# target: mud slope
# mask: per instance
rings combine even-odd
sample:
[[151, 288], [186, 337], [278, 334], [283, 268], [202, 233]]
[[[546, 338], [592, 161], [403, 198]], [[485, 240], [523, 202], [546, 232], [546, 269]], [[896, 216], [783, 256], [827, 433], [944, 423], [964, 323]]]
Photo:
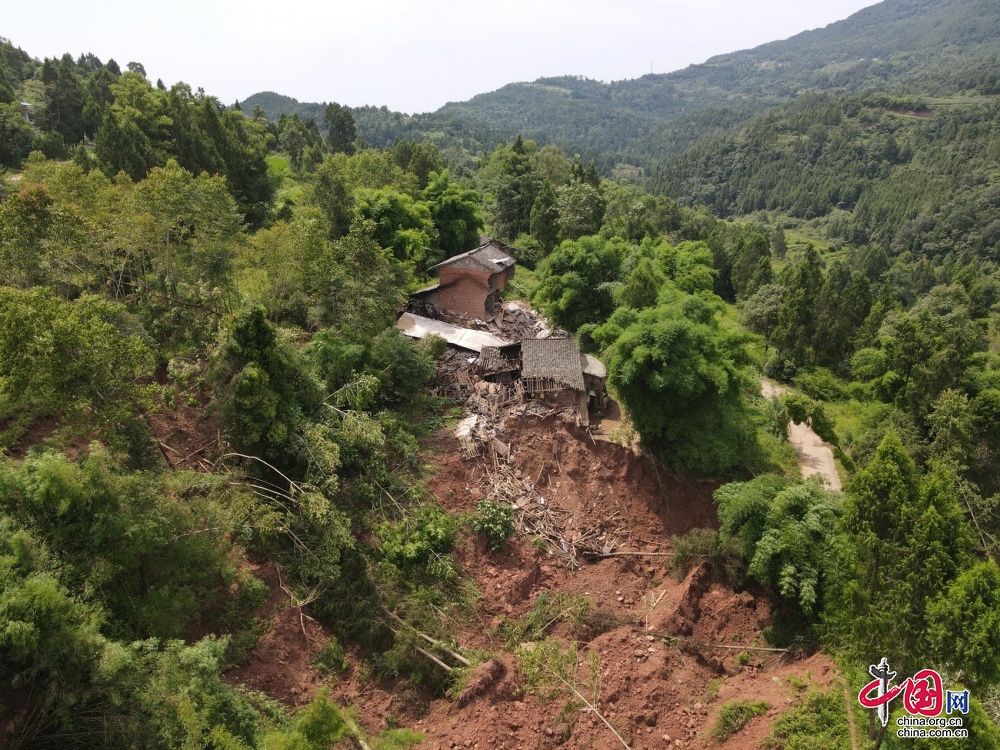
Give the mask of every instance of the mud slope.
[[[804, 685], [826, 686], [838, 679], [833, 661], [820, 654], [796, 661], [781, 654], [747, 649], [762, 644], [761, 631], [772, 621], [768, 596], [755, 589], [737, 592], [718, 581], [707, 566], [696, 567], [680, 582], [669, 571], [670, 537], [717, 524], [711, 496], [716, 484], [679, 478], [619, 445], [598, 441], [555, 417], [511, 420], [499, 436], [512, 447], [511, 466], [549, 502], [568, 513], [567, 535], [598, 529], [619, 551], [653, 553], [586, 561], [572, 571], [560, 559], [524, 538], [513, 539], [506, 550], [491, 552], [475, 537], [457, 546], [456, 557], [484, 595], [465, 621], [448, 623], [460, 646], [489, 654], [454, 700], [435, 698], [409, 685], [376, 685], [357, 652], [351, 653], [352, 670], [338, 681], [329, 681], [309, 664], [326, 639], [322, 629], [286, 602], [244, 666], [230, 674], [233, 681], [258, 689], [292, 706], [302, 704], [320, 685], [329, 684], [338, 702], [354, 705], [366, 730], [374, 734], [390, 726], [407, 726], [425, 735], [421, 748], [572, 748], [607, 750], [623, 746], [601, 720], [565, 691], [550, 700], [527, 691], [516, 661], [497, 636], [497, 626], [527, 614], [544, 591], [586, 596], [593, 614], [584, 625], [556, 622], [550, 636], [578, 647], [581, 664], [595, 651], [599, 660], [599, 710], [632, 748], [719, 748], [742, 750], [761, 747], [776, 716], [794, 704]], [[488, 489], [489, 465], [484, 458], [462, 459], [451, 431], [441, 430], [425, 447], [429, 488], [448, 512], [470, 512]], [[722, 744], [707, 735], [723, 702], [737, 700], [766, 700], [773, 708]]]

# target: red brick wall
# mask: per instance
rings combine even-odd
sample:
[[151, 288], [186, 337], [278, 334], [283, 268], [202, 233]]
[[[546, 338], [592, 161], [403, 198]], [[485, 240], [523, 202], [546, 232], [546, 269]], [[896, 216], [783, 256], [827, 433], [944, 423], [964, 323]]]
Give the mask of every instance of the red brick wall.
[[489, 291], [490, 274], [486, 272], [479, 272], [463, 269], [445, 268], [441, 269], [439, 277], [440, 289], [437, 296], [437, 309], [466, 315], [471, 318], [483, 319], [485, 315], [485, 300]]

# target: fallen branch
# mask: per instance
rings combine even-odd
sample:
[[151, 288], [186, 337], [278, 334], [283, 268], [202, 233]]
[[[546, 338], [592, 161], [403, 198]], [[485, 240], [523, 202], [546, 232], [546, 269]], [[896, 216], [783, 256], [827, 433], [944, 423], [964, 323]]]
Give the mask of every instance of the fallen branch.
[[279, 586], [288, 596], [294, 605], [298, 610], [300, 625], [307, 647], [307, 651], [311, 651], [311, 643], [305, 625], [305, 616], [303, 610], [303, 606], [310, 603], [316, 599], [318, 595], [316, 593], [304, 600], [299, 600], [295, 593], [284, 584], [281, 575], [280, 566], [276, 562], [275, 567], [278, 576]]
[[676, 554], [672, 552], [621, 552], [599, 553], [584, 553], [586, 558], [593, 559], [601, 559], [619, 557], [641, 556], [642, 557], [671, 557]]
[[753, 647], [751, 646], [734, 646], [704, 642], [691, 642], [691, 645], [741, 651], [756, 651], [769, 652], [790, 653], [790, 649], [784, 648]]
[[394, 613], [386, 611], [387, 614], [396, 621], [404, 625], [412, 630], [416, 634], [432, 645], [440, 649], [449, 655], [457, 661], [467, 667], [473, 666], [470, 661], [461, 655], [450, 649], [442, 643], [438, 641], [418, 630], [412, 625], [404, 620]]
[[182, 454], [177, 450], [172, 447], [161, 441], [158, 441], [160, 446], [165, 449], [170, 451], [176, 455], [181, 456]]
[[738, 646], [707, 642], [701, 642], [680, 636], [660, 631], [650, 632], [646, 630], [645, 634], [682, 643], [686, 645], [692, 646], [714, 648], [739, 651], [752, 651], [782, 653], [792, 653], [792, 649], [784, 648], [762, 647], [740, 645]]
[[350, 717], [346, 711], [341, 711], [341, 716], [347, 727], [349, 732], [349, 736], [353, 744], [360, 750], [371, 750], [370, 746], [365, 741], [362, 733], [356, 723]]
[[206, 449], [212, 446], [218, 442], [218, 439], [213, 439], [203, 445], [188, 455], [179, 460], [182, 463], [193, 457], [197, 454]]
[[414, 646], [415, 650], [430, 659], [435, 663], [450, 673], [454, 670], [448, 665], [423, 648], [418, 646]]
[[587, 707], [591, 711], [609, 728], [626, 750], [632, 750], [627, 743], [617, 731], [597, 708], [580, 693], [575, 686], [549, 667], [549, 671], [572, 691]]

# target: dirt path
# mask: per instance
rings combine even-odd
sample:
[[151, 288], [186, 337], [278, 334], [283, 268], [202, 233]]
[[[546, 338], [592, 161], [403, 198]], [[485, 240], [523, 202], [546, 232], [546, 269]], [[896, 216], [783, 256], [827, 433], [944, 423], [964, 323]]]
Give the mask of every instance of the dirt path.
[[[803, 479], [819, 474], [831, 489], [841, 491], [842, 485], [836, 467], [831, 447], [826, 443], [807, 425], [789, 422], [789, 440], [795, 449]], [[787, 391], [782, 387], [765, 379], [761, 379], [762, 394], [767, 398], [783, 394]]]
[[843, 687], [845, 703], [850, 731], [850, 735], [852, 750], [859, 750], [856, 728], [854, 718], [852, 714], [852, 699], [848, 685], [845, 679]]

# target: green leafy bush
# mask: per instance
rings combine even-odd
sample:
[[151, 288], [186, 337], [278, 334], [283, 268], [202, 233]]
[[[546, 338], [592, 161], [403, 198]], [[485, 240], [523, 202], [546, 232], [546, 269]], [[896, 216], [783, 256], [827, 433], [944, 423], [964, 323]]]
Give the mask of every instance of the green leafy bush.
[[810, 622], [816, 620], [832, 590], [839, 590], [846, 575], [842, 555], [844, 540], [839, 531], [841, 501], [838, 495], [824, 489], [815, 481], [792, 483], [773, 475], [764, 475], [750, 482], [727, 484], [717, 490], [715, 496], [723, 532], [738, 535], [748, 574], [762, 584], [775, 590]]
[[767, 702], [732, 701], [723, 705], [720, 709], [718, 718], [710, 731], [711, 736], [720, 741], [724, 740], [743, 729], [752, 719], [765, 713], [770, 709], [771, 704]]
[[680, 580], [694, 567], [706, 561], [720, 577], [734, 585], [742, 579], [744, 568], [741, 558], [739, 541], [731, 535], [708, 529], [697, 528], [685, 535], [671, 538], [671, 545], [674, 551], [673, 564], [674, 575]]
[[505, 547], [508, 539], [516, 533], [513, 508], [507, 503], [492, 502], [484, 500], [478, 503], [472, 521], [472, 528], [475, 533], [485, 537], [489, 550], [499, 550]]
[[326, 691], [322, 690], [313, 701], [300, 711], [287, 729], [270, 733], [264, 738], [263, 750], [325, 750], [347, 737], [349, 733], [349, 725], [337, 704], [330, 699]]
[[61, 580], [74, 591], [86, 591], [89, 599], [100, 604], [110, 616], [106, 631], [126, 638], [181, 637], [214, 603], [220, 605], [219, 615], [224, 616], [225, 605], [232, 601], [237, 610], [245, 611], [260, 601], [261, 585], [250, 576], [243, 581], [230, 557], [232, 544], [225, 537], [232, 523], [212, 495], [214, 481], [202, 475], [120, 474], [120, 467], [100, 450], [72, 462], [60, 454], [50, 452], [27, 458], [21, 466], [0, 464], [0, 513], [7, 513], [58, 557]]
[[135, 413], [151, 406], [155, 387], [142, 384], [141, 380], [153, 372], [153, 354], [143, 333], [122, 306], [87, 294], [72, 302], [64, 302], [47, 290], [39, 288], [26, 291], [0, 287], [0, 422], [10, 420], [11, 427], [0, 433], [0, 446], [16, 440], [27, 426], [39, 416], [56, 416], [66, 426], [85, 433], [94, 433], [105, 442], [113, 442], [125, 424], [133, 420]]
[[795, 394], [790, 394], [782, 397], [782, 400], [791, 420], [798, 424], [808, 424], [820, 438], [834, 446], [839, 445], [839, 439], [835, 431], [834, 421], [828, 416], [823, 404], [806, 397]]
[[837, 689], [825, 692], [809, 694], [804, 701], [778, 718], [773, 727], [771, 736], [767, 741], [767, 747], [777, 750], [851, 750], [849, 720], [845, 706], [843, 694]]
[[804, 392], [808, 396], [816, 400], [834, 402], [848, 400], [850, 394], [845, 384], [828, 370], [817, 366], [813, 370], [806, 372], [800, 372], [793, 380], [794, 385]]
[[430, 573], [434, 570], [437, 559], [450, 551], [454, 543], [457, 527], [457, 519], [443, 511], [437, 506], [429, 504], [418, 507], [397, 523], [383, 523], [379, 530], [379, 535], [382, 541], [382, 553], [386, 560], [403, 569], [418, 569], [424, 566]]
[[349, 662], [346, 657], [345, 651], [339, 642], [335, 637], [331, 637], [328, 643], [314, 658], [313, 663], [321, 669], [332, 674], [340, 674], [345, 672], [349, 667]]
[[434, 373], [434, 360], [426, 346], [419, 348], [393, 327], [376, 336], [372, 341], [370, 373], [378, 379], [381, 385], [380, 392], [380, 401], [385, 404], [398, 406], [406, 403], [419, 392]]

